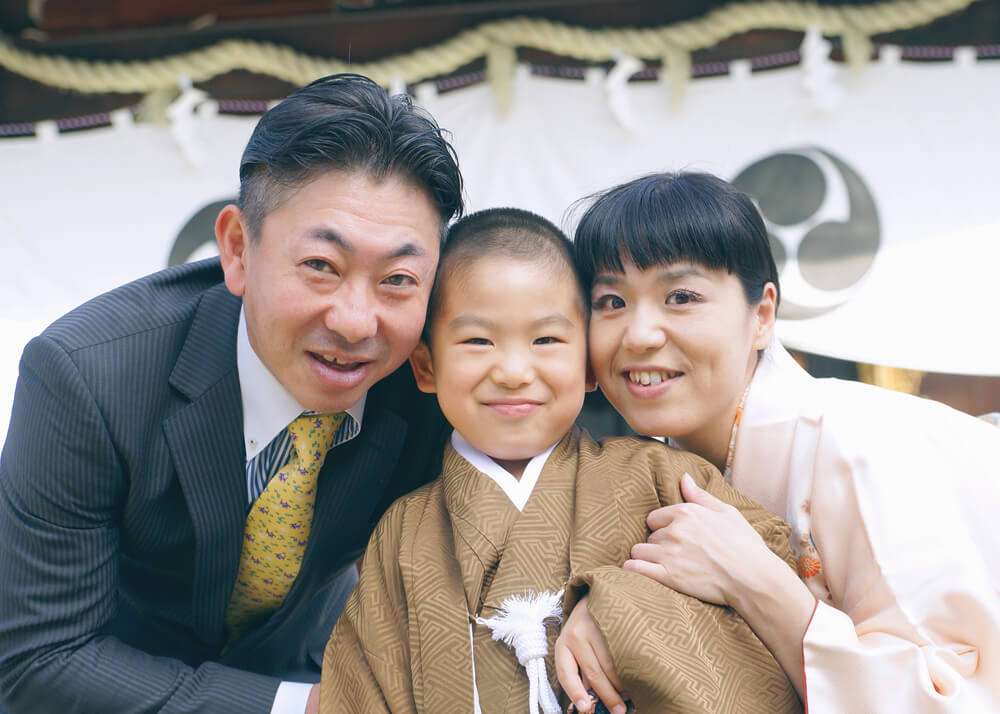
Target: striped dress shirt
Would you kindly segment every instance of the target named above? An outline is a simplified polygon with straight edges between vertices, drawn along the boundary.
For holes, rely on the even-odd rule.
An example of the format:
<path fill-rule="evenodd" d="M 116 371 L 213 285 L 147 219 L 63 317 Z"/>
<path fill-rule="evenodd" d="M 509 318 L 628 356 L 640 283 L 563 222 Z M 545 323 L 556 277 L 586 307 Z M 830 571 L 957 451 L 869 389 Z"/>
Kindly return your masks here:
<path fill-rule="evenodd" d="M 296 417 L 309 412 L 290 394 L 263 364 L 250 345 L 244 312 L 241 308 L 237 339 L 237 367 L 242 399 L 246 458 L 247 511 L 266 486 L 269 478 L 291 458 L 291 440 L 287 427 Z M 346 410 L 347 414 L 335 436 L 333 449 L 357 436 L 361 428 L 366 397 L 362 396 L 356 403 Z"/>

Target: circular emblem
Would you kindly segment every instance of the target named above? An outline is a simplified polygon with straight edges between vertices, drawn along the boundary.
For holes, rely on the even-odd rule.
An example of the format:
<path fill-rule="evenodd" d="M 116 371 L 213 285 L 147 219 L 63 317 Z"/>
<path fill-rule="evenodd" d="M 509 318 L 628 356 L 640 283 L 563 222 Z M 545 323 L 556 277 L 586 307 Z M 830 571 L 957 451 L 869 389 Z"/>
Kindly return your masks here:
<path fill-rule="evenodd" d="M 218 253 L 215 240 L 214 226 L 216 218 L 223 207 L 237 200 L 234 198 L 213 202 L 204 206 L 192 215 L 178 233 L 170 251 L 167 265 L 170 267 L 214 256 Z"/>
<path fill-rule="evenodd" d="M 807 319 L 833 310 L 850 299 L 872 266 L 880 244 L 880 231 L 877 208 L 870 190 L 857 173 L 843 161 L 825 150 L 810 147 L 770 155 L 744 168 L 733 181 L 735 186 L 752 197 L 763 215 L 781 281 L 782 299 L 779 316 L 784 319 Z"/>

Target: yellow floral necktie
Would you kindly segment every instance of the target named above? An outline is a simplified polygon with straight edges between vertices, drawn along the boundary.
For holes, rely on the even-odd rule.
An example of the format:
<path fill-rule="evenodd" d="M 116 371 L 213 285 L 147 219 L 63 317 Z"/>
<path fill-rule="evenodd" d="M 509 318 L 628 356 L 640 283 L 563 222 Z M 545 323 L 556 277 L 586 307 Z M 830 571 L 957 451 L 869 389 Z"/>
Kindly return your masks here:
<path fill-rule="evenodd" d="M 255 502 L 246 520 L 240 565 L 226 616 L 226 624 L 232 640 L 237 638 L 249 624 L 280 607 L 299 571 L 311 528 L 318 475 L 345 413 L 301 416 L 288 426 L 294 453 L 292 457 L 270 480 Z"/>

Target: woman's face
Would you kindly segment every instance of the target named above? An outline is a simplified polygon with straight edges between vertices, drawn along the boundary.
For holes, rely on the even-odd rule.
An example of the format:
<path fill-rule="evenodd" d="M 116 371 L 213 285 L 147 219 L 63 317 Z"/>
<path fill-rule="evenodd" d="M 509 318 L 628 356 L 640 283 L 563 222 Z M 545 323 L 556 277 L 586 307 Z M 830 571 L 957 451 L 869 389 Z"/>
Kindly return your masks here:
<path fill-rule="evenodd" d="M 774 317 L 774 290 L 770 283 L 759 306 L 749 306 L 739 278 L 726 272 L 690 263 L 662 264 L 643 270 L 626 261 L 623 273 L 605 272 L 597 274 L 591 293 L 593 310 L 589 331 L 590 359 L 601 390 L 634 430 L 642 434 L 673 437 L 697 452 L 712 448 L 702 441 L 728 437 L 736 410 L 754 369 L 757 351 L 768 345 Z"/>

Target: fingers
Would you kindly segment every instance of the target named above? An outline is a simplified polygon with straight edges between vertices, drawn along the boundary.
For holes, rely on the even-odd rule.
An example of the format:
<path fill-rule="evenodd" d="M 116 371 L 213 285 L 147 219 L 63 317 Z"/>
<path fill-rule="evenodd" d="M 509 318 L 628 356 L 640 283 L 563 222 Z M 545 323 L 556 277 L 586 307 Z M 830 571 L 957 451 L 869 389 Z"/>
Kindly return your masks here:
<path fill-rule="evenodd" d="M 665 567 L 659 563 L 655 563 L 642 559 L 634 558 L 625 561 L 623 565 L 623 570 L 640 574 L 645 576 L 658 583 L 672 587 L 668 573 Z"/>
<path fill-rule="evenodd" d="M 633 546 L 630 552 L 631 559 L 642 560 L 659 566 L 665 558 L 665 555 L 663 546 L 649 543 L 640 543 Z"/>
<path fill-rule="evenodd" d="M 676 519 L 682 513 L 682 507 L 686 504 L 679 504 L 657 508 L 650 512 L 646 520 L 648 526 L 650 530 L 655 531 L 666 527 Z"/>
<path fill-rule="evenodd" d="M 619 692 L 621 688 L 620 682 L 617 687 L 611 681 L 612 676 L 617 682 L 617 677 L 613 672 L 613 667 L 607 667 L 613 674 L 608 675 L 594 650 L 586 646 L 580 653 L 579 664 L 580 670 L 590 687 L 607 708 L 614 712 L 626 712 L 625 704 Z"/>
<path fill-rule="evenodd" d="M 715 510 L 721 510 L 726 504 L 719 500 L 709 493 L 698 486 L 689 474 L 685 473 L 682 478 L 680 487 L 682 496 L 687 503 L 694 503 Z"/>
<path fill-rule="evenodd" d="M 559 681 L 564 692 L 575 705 L 578 712 L 587 713 L 592 711 L 590 697 L 587 690 L 587 686 L 582 681 L 576 659 L 564 640 L 561 636 L 555 643 L 554 654 L 554 660 Z"/>

